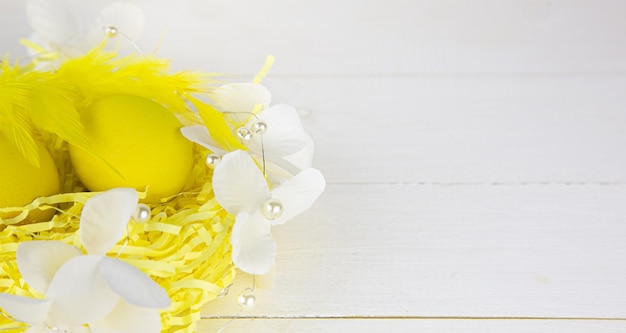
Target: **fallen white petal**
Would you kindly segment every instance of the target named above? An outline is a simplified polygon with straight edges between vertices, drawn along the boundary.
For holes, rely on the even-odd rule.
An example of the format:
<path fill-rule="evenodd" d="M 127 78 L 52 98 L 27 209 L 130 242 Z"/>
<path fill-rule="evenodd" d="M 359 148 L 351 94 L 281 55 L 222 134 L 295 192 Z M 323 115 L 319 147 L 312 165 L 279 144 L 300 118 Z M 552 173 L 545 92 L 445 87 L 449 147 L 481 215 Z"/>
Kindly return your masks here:
<path fill-rule="evenodd" d="M 258 114 L 259 120 L 265 122 L 267 126 L 266 132 L 261 137 L 257 135 L 253 136 L 253 140 L 247 145 L 256 155 L 260 155 L 264 152 L 267 159 L 272 160 L 297 153 L 303 149 L 307 142 L 307 135 L 304 130 L 299 116 L 297 112 L 292 106 L 285 104 L 278 104 Z M 249 127 L 258 120 L 251 118 L 248 125 Z"/>
<path fill-rule="evenodd" d="M 286 181 L 280 186 L 276 188 L 272 191 L 272 198 L 281 202 L 284 210 L 282 216 L 275 220 L 271 221 L 273 225 L 282 224 L 286 222 L 301 213 L 310 208 L 324 190 L 325 186 L 325 180 L 320 171 L 310 168 L 302 171 L 292 178 Z"/>
<path fill-rule="evenodd" d="M 257 210 L 264 202 L 270 198 L 269 189 L 261 171 L 248 154 L 240 150 L 223 155 L 221 162 L 215 168 L 212 181 L 213 189 L 216 199 L 222 207 L 232 214 L 237 214 L 243 211 L 252 213 Z"/>
<path fill-rule="evenodd" d="M 46 319 L 52 302 L 49 300 L 45 300 L 0 293 L 0 308 L 14 319 L 25 323 L 41 325 L 46 323 Z"/>
<path fill-rule="evenodd" d="M 111 313 L 104 319 L 90 324 L 92 333 L 157 333 L 161 331 L 161 323 L 159 311 L 155 309 L 143 308 L 134 306 L 120 299 L 119 303 L 115 306 Z"/>
<path fill-rule="evenodd" d="M 270 230 L 271 226 L 258 212 L 251 215 L 242 211 L 236 217 L 236 221 L 233 227 L 231 237 L 233 262 L 238 268 L 247 273 L 260 275 L 265 274 L 270 270 L 274 263 L 277 247 L 271 236 Z"/>
<path fill-rule="evenodd" d="M 31 241 L 19 243 L 16 253 L 17 264 L 20 273 L 26 282 L 34 289 L 44 294 L 46 293 L 49 285 L 58 269 L 68 260 L 82 254 L 80 250 L 68 244 L 58 241 Z"/>
<path fill-rule="evenodd" d="M 265 87 L 259 84 L 249 83 L 232 83 L 230 84 L 226 84 L 219 87 L 211 92 L 211 98 L 219 111 L 226 112 L 253 112 L 257 104 L 261 105 L 263 110 L 269 106 L 271 99 L 271 94 Z"/>
<path fill-rule="evenodd" d="M 171 303 L 167 292 L 144 273 L 140 270 L 133 266 L 120 260 L 106 257 L 103 257 L 99 265 L 101 273 L 110 288 L 130 304 L 141 307 L 160 309 L 167 308 Z"/>
<path fill-rule="evenodd" d="M 83 255 L 71 259 L 60 268 L 50 284 L 46 297 L 53 301 L 49 314 L 49 324 L 59 327 L 63 326 L 80 325 L 99 320 L 107 316 L 119 300 L 119 296 L 109 288 L 106 282 L 100 273 L 99 266 L 102 256 L 92 255 Z"/>
<path fill-rule="evenodd" d="M 206 127 L 202 125 L 194 125 L 192 126 L 186 126 L 181 128 L 180 130 L 183 136 L 189 140 L 204 147 L 213 152 L 220 155 L 223 155 L 227 152 L 218 148 L 219 145 L 213 139 L 210 135 Z"/>
<path fill-rule="evenodd" d="M 138 202 L 138 196 L 135 189 L 125 188 L 117 188 L 99 194 L 94 196 L 88 200 L 83 208 L 80 225 L 80 237 L 83 245 L 89 254 L 104 254 L 116 244 L 124 234 L 126 226 L 135 210 Z"/>

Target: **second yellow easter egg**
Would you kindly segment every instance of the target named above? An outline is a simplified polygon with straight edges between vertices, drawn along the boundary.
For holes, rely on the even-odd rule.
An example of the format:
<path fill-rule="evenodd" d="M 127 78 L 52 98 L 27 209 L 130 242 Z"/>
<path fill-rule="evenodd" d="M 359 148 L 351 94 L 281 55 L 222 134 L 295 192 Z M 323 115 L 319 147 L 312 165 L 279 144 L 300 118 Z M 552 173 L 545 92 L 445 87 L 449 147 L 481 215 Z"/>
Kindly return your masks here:
<path fill-rule="evenodd" d="M 128 95 L 112 95 L 96 101 L 81 112 L 81 118 L 95 155 L 73 146 L 70 147 L 70 154 L 73 165 L 82 183 L 91 191 L 102 191 L 117 187 L 132 187 L 140 191 L 148 190 L 146 201 L 154 202 L 177 193 L 182 189 L 190 173 L 193 161 L 192 144 L 181 135 L 180 130 L 181 124 L 171 112 L 159 104 L 146 98 Z"/>

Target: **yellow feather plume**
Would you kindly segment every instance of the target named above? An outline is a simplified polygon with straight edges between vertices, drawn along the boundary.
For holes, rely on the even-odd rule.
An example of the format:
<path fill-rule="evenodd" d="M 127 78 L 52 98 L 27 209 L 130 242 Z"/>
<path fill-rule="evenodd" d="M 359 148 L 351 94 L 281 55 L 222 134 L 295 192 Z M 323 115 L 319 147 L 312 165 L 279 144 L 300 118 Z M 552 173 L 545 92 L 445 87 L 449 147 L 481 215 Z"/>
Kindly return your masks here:
<path fill-rule="evenodd" d="M 80 117 L 74 106 L 75 93 L 70 86 L 51 73 L 29 70 L 32 66 L 22 68 L 18 65 L 11 66 L 6 59 L 0 68 L 0 132 L 16 146 L 28 162 L 39 167 L 39 155 L 36 140 L 38 132 L 51 133 L 70 143 L 86 150 L 91 151 Z"/>
<path fill-rule="evenodd" d="M 235 150 L 239 149 L 244 150 L 248 150 L 234 135 L 232 130 L 227 123 L 224 114 L 210 105 L 190 96 L 188 99 L 198 111 L 204 123 L 212 137 L 215 139 L 216 143 L 226 150 Z"/>
<path fill-rule="evenodd" d="M 81 109 L 92 103 L 95 99 L 114 94 L 125 94 L 134 95 L 150 99 L 160 103 L 175 113 L 183 113 L 189 111 L 184 98 L 192 93 L 205 92 L 209 90 L 210 78 L 214 74 L 186 71 L 170 74 L 170 65 L 169 61 L 149 56 L 131 55 L 119 58 L 116 53 L 104 51 L 100 45 L 83 56 L 70 59 L 61 64 L 56 74 L 60 78 L 78 89 L 77 107 Z"/>
<path fill-rule="evenodd" d="M 11 66 L 9 61 L 5 58 L 2 62 L 0 68 L 0 135 L 4 135 L 11 143 L 17 147 L 27 161 L 33 165 L 39 167 L 39 155 L 37 145 L 33 135 L 33 126 L 29 116 L 29 112 L 31 108 L 31 103 L 30 92 L 32 84 L 32 78 L 24 74 L 19 65 Z"/>

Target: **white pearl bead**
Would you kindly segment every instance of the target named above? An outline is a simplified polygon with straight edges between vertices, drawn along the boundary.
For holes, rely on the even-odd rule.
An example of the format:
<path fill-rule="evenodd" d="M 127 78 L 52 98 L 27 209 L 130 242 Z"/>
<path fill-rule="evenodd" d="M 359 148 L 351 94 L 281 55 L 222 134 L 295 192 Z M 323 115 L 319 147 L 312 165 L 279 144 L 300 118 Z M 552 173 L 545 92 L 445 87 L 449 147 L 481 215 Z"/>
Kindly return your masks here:
<path fill-rule="evenodd" d="M 147 222 L 150 218 L 151 216 L 151 212 L 150 207 L 145 204 L 138 204 L 135 211 L 133 215 L 133 219 L 137 222 L 143 223 Z"/>
<path fill-rule="evenodd" d="M 240 306 L 247 307 L 249 308 L 254 306 L 255 304 L 256 298 L 252 289 L 248 288 L 241 293 L 238 298 L 238 303 Z"/>
<path fill-rule="evenodd" d="M 263 204 L 261 211 L 264 217 L 269 220 L 273 220 L 277 219 L 282 216 L 284 210 L 283 206 L 281 202 L 275 199 L 270 199 Z"/>
<path fill-rule="evenodd" d="M 266 123 L 262 121 L 259 121 L 251 125 L 251 131 L 256 134 L 262 134 L 266 132 L 267 130 L 267 125 Z"/>
<path fill-rule="evenodd" d="M 116 37 L 118 33 L 118 29 L 116 27 L 112 26 L 107 26 L 104 28 L 106 36 L 110 38 Z"/>
<path fill-rule="evenodd" d="M 209 167 L 213 168 L 221 161 L 221 157 L 219 155 L 215 154 L 208 154 L 206 158 L 206 163 Z"/>
<path fill-rule="evenodd" d="M 252 137 L 252 133 L 249 129 L 245 127 L 242 127 L 237 130 L 238 137 L 245 142 L 249 141 Z"/>

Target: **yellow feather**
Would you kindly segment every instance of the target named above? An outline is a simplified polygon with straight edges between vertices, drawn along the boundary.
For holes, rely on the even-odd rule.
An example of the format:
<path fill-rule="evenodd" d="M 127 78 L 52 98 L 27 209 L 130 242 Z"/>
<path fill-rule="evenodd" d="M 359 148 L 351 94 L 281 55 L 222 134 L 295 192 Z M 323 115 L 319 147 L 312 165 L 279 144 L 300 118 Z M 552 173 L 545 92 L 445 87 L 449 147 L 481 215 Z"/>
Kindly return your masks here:
<path fill-rule="evenodd" d="M 51 74 L 49 74 L 36 80 L 32 87 L 31 117 L 34 124 L 38 129 L 58 135 L 62 139 L 73 145 L 81 148 L 87 151 L 92 151 L 82 123 L 79 114 L 74 105 L 75 93 L 68 85 L 55 81 Z"/>
<path fill-rule="evenodd" d="M 2 115 L 0 119 L 0 131 L 9 141 L 15 145 L 29 163 L 37 167 L 40 167 L 39 158 L 39 154 L 37 145 L 32 135 L 32 129 L 26 116 L 26 113 L 19 110 L 12 105 L 4 102 L 0 102 L 0 114 Z"/>
<path fill-rule="evenodd" d="M 18 65 L 10 66 L 8 61 L 4 61 L 1 68 L 0 77 L 0 130 L 31 164 L 39 167 L 39 156 L 36 138 L 38 133 L 46 132 L 56 135 L 62 139 L 87 151 L 92 151 L 78 113 L 74 105 L 75 94 L 70 86 L 59 81 L 53 73 L 34 71 L 28 71 Z"/>
<path fill-rule="evenodd" d="M 213 74 L 187 71 L 169 74 L 170 66 L 169 61 L 148 56 L 138 56 L 134 55 L 118 58 L 116 53 L 103 51 L 102 47 L 98 47 L 82 56 L 65 61 L 59 68 L 57 74 L 60 78 L 77 88 L 79 93 L 78 105 L 79 109 L 91 104 L 95 99 L 114 94 L 126 94 L 139 96 L 153 100 L 162 104 L 175 113 L 189 112 L 184 97 L 192 93 L 209 91 L 210 78 Z"/>
<path fill-rule="evenodd" d="M 80 111 L 99 98 L 114 94 L 125 94 L 138 96 L 154 100 L 170 110 L 189 119 L 193 118 L 195 114 L 188 106 L 187 101 L 192 94 L 209 92 L 211 84 L 216 83 L 210 79 L 215 74 L 187 71 L 170 74 L 170 61 L 148 56 L 133 56 L 119 57 L 116 53 L 103 51 L 102 44 L 84 55 L 65 60 L 55 72 L 32 71 L 33 65 L 21 68 L 17 65 L 11 66 L 6 59 L 0 65 L 0 130 L 34 166 L 39 164 L 39 158 L 34 134 L 36 130 L 52 133 L 71 144 L 92 152 L 83 126 L 80 120 Z M 224 121 L 223 115 L 209 106 L 201 106 L 203 117 L 216 124 L 215 137 L 229 148 L 244 148 L 232 134 Z"/>
<path fill-rule="evenodd" d="M 30 79 L 22 74 L 19 65 L 11 66 L 8 60 L 5 57 L 0 68 L 0 134 L 4 135 L 11 143 L 15 145 L 27 161 L 33 165 L 39 168 L 39 154 L 37 145 L 33 135 L 33 128 L 29 117 L 29 113 L 31 106 L 29 97 L 31 85 Z"/>
<path fill-rule="evenodd" d="M 193 97 L 189 97 L 189 101 L 193 104 L 198 111 L 204 123 L 212 137 L 215 139 L 216 143 L 226 150 L 237 150 L 235 149 L 248 150 L 234 135 L 231 129 L 228 125 L 225 119 L 224 114 L 213 107 Z"/>

